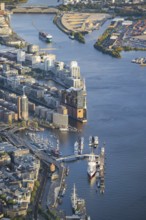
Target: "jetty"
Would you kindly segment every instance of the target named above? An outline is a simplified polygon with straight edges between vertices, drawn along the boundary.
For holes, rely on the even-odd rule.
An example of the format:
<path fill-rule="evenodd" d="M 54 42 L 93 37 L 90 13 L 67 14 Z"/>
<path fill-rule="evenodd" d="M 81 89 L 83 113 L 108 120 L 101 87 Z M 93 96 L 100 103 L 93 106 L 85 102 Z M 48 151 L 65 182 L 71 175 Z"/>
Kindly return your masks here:
<path fill-rule="evenodd" d="M 78 154 L 74 155 L 70 155 L 58 158 L 56 158 L 56 161 L 67 161 L 65 162 L 79 159 L 90 158 L 88 157 L 92 154 Z M 97 155 L 94 156 L 98 159 L 99 156 Z"/>

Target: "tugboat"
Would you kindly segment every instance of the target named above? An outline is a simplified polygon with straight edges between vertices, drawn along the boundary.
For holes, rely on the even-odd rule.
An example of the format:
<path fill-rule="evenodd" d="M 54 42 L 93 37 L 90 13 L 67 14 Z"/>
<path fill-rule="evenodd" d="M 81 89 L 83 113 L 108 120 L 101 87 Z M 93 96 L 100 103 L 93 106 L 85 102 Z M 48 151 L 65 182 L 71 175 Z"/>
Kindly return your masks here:
<path fill-rule="evenodd" d="M 52 35 L 48 34 L 44 32 L 39 32 L 39 39 L 40 39 L 48 43 L 52 42 Z"/>

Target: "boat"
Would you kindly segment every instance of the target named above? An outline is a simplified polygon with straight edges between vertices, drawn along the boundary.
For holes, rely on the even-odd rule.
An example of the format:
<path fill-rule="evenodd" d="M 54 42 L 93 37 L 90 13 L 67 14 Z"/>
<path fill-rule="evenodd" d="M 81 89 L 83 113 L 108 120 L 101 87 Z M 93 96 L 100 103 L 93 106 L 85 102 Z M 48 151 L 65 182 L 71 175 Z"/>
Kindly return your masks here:
<path fill-rule="evenodd" d="M 70 33 L 69 36 L 70 39 L 73 40 L 75 39 L 75 37 L 73 33 Z"/>
<path fill-rule="evenodd" d="M 92 136 L 89 136 L 89 146 L 93 145 L 92 144 Z"/>
<path fill-rule="evenodd" d="M 83 150 L 84 144 L 84 137 L 80 137 L 79 140 L 79 146 L 81 150 Z"/>
<path fill-rule="evenodd" d="M 79 198 L 76 192 L 76 188 L 74 183 L 73 191 L 71 195 L 71 201 L 72 209 L 74 214 L 79 215 L 86 214 L 85 201 L 84 199 Z"/>
<path fill-rule="evenodd" d="M 74 145 L 74 154 L 77 155 L 78 155 L 79 151 L 79 146 L 77 140 Z"/>
<path fill-rule="evenodd" d="M 60 153 L 59 144 L 59 139 L 57 139 L 57 144 L 55 145 L 58 145 L 54 148 L 52 148 L 51 147 L 50 152 L 53 156 L 58 157 L 62 155 L 61 151 Z"/>
<path fill-rule="evenodd" d="M 84 137 L 79 137 L 77 143 L 78 141 L 78 153 L 81 154 L 82 154 L 82 153 L 84 146 Z"/>
<path fill-rule="evenodd" d="M 69 167 L 67 167 L 66 170 L 66 176 L 68 176 L 69 172 Z"/>
<path fill-rule="evenodd" d="M 96 169 L 96 159 L 94 154 L 91 154 L 89 157 L 88 163 L 87 172 L 89 176 L 89 178 L 91 178 L 95 175 L 97 170 Z"/>
<path fill-rule="evenodd" d="M 40 39 L 48 43 L 52 42 L 52 35 L 48 34 L 44 32 L 39 32 L 39 39 Z"/>
<path fill-rule="evenodd" d="M 98 136 L 94 136 L 94 145 L 98 145 L 99 143 L 99 141 Z"/>

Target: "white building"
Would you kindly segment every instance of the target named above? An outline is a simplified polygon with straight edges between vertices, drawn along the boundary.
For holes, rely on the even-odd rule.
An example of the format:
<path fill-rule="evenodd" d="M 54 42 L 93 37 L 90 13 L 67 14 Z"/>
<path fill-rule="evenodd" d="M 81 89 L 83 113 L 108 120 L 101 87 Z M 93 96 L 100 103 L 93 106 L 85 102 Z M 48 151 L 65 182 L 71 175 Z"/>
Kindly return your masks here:
<path fill-rule="evenodd" d="M 24 62 L 25 60 L 25 51 L 19 50 L 18 49 L 17 56 L 17 62 Z"/>
<path fill-rule="evenodd" d="M 72 77 L 76 79 L 80 79 L 80 67 L 78 65 L 77 61 L 71 61 L 70 66 L 71 77 Z"/>
<path fill-rule="evenodd" d="M 59 128 L 68 129 L 68 115 L 64 115 L 59 113 L 54 112 L 53 115 L 53 123 L 55 126 L 55 127 Z"/>

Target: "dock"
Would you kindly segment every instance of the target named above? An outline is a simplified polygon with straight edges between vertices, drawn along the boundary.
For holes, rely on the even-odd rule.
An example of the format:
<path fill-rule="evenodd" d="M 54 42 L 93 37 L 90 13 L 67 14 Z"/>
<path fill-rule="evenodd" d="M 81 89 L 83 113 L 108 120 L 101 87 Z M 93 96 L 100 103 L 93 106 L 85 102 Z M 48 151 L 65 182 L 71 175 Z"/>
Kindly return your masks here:
<path fill-rule="evenodd" d="M 70 155 L 62 157 L 56 159 L 56 161 L 67 161 L 65 162 L 69 161 L 67 162 L 74 160 L 80 159 L 89 158 L 89 156 L 92 154 L 79 154 L 75 155 Z M 95 155 L 95 156 L 98 160 L 99 155 Z"/>

